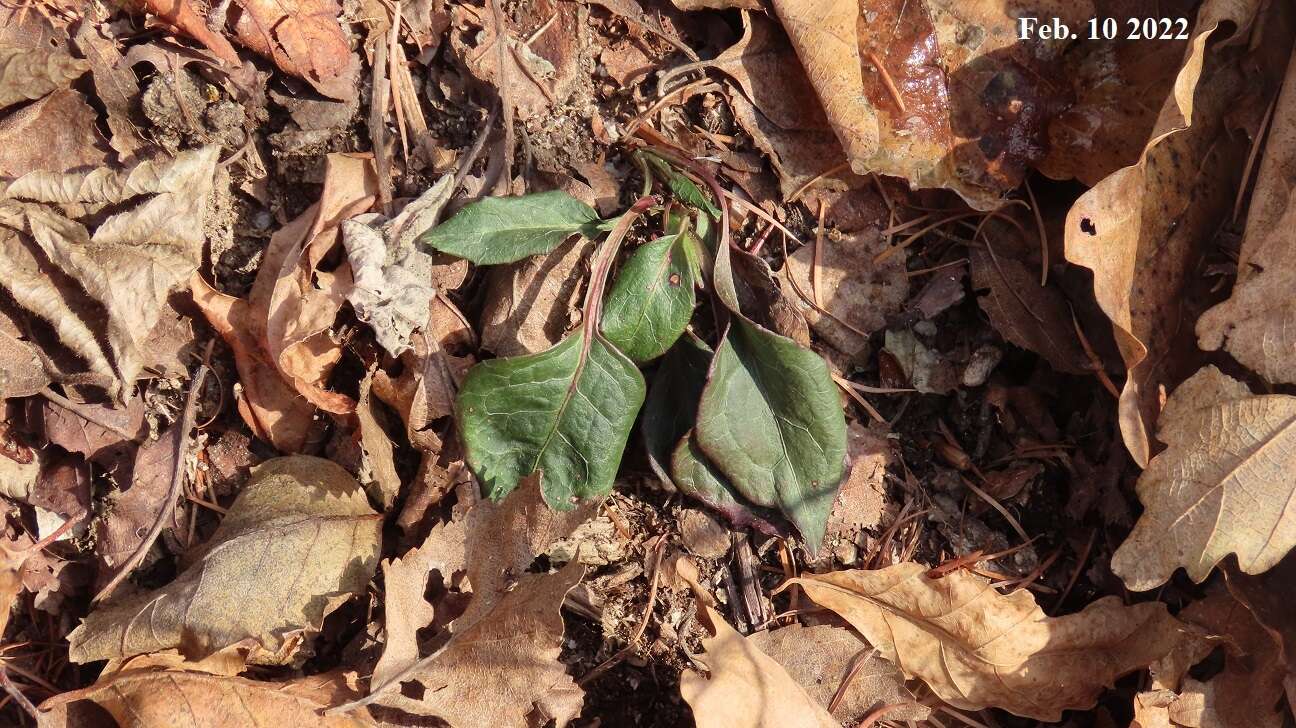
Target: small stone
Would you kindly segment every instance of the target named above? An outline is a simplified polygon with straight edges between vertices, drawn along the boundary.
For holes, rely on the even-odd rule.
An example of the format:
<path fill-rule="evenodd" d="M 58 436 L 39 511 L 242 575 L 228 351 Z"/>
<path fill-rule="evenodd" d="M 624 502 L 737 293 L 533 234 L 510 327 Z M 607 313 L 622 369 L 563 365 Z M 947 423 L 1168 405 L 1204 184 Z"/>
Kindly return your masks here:
<path fill-rule="evenodd" d="M 978 387 L 984 385 L 990 375 L 1001 360 L 1003 355 L 1002 351 L 996 347 L 988 344 L 980 347 L 973 353 L 964 370 L 962 377 L 962 384 L 966 387 Z"/>

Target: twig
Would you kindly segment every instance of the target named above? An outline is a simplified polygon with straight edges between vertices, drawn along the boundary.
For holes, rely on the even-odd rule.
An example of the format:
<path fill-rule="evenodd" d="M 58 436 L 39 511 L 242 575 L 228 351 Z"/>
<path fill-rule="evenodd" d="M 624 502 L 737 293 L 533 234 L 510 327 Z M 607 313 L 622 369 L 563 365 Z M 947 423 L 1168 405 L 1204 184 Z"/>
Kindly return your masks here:
<path fill-rule="evenodd" d="M 871 51 L 866 51 L 866 55 L 878 72 L 882 82 L 888 93 L 896 104 L 901 113 L 907 113 L 907 109 L 902 96 L 894 81 L 877 55 Z"/>
<path fill-rule="evenodd" d="M 1258 129 L 1247 158 L 1235 200 L 1230 221 L 1236 223 L 1240 214 L 1245 196 L 1250 184 L 1251 172 L 1272 118 L 1276 106 L 1277 96 L 1275 96 L 1268 107 Z"/>
<path fill-rule="evenodd" d="M 511 82 L 506 55 L 509 45 L 507 41 L 508 28 L 499 4 L 499 0 L 488 0 L 495 25 L 498 61 L 496 82 L 497 92 L 504 116 L 504 156 L 503 179 L 506 189 L 511 189 L 513 182 L 514 150 L 515 142 L 513 125 L 515 110 L 507 93 L 511 86 Z"/>
<path fill-rule="evenodd" d="M 968 478 L 962 477 L 964 484 L 974 493 L 1002 515 L 1018 535 L 1026 542 L 1031 540 L 1018 521 L 1007 509 L 994 498 L 986 492 L 977 486 Z"/>
<path fill-rule="evenodd" d="M 0 685 L 14 700 L 19 706 L 33 718 L 39 721 L 40 716 L 36 708 L 31 702 L 11 681 L 4 666 L 0 666 Z"/>
<path fill-rule="evenodd" d="M 785 202 L 789 204 L 796 201 L 812 186 L 822 180 L 833 175 L 850 168 L 849 162 L 844 162 L 831 167 L 811 178 L 801 185 L 787 197 Z"/>
<path fill-rule="evenodd" d="M 636 630 L 622 649 L 576 681 L 577 686 L 583 686 L 596 679 L 626 658 L 634 650 L 643 634 L 651 618 L 653 609 L 655 605 L 660 581 L 660 566 L 665 550 L 666 541 L 663 537 L 655 547 L 655 551 L 650 589 L 645 610 Z"/>
<path fill-rule="evenodd" d="M 499 115 L 501 102 L 497 100 L 489 113 L 486 121 L 474 140 L 472 146 L 461 160 L 455 174 L 450 194 L 453 195 L 471 170 L 473 164 L 483 149 L 491 133 L 495 122 Z"/>
<path fill-rule="evenodd" d="M 1078 580 L 1079 577 L 1082 572 L 1094 545 L 1097 533 L 1097 527 L 1091 530 L 1087 542 L 1078 559 L 1076 568 L 1064 589 L 1049 611 L 1054 612 L 1061 606 Z"/>
<path fill-rule="evenodd" d="M 818 207 L 818 221 L 814 246 L 812 253 L 810 284 L 813 300 L 818 307 L 823 305 L 821 295 L 822 286 L 821 277 L 822 250 L 823 246 L 826 205 L 821 197 Z"/>
<path fill-rule="evenodd" d="M 1030 201 L 1030 205 L 1036 222 L 1040 241 L 1042 261 L 1041 267 L 1040 287 L 1046 286 L 1049 264 L 1049 250 L 1047 236 L 1041 212 L 1028 180 L 1024 184 Z"/>
<path fill-rule="evenodd" d="M 190 445 L 191 431 L 196 423 L 198 401 L 202 391 L 202 386 L 209 369 L 208 361 L 214 344 L 214 339 L 208 343 L 204 361 L 195 372 L 180 421 L 175 450 L 175 459 L 168 491 L 148 532 L 119 571 L 92 600 L 95 605 L 108 597 L 123 580 L 137 567 L 160 534 L 166 521 L 173 511 L 184 481 L 185 463 Z"/>
<path fill-rule="evenodd" d="M 852 659 L 847 672 L 834 694 L 827 708 L 829 713 L 833 713 L 837 710 L 849 687 L 864 664 L 873 656 L 880 653 L 876 647 L 865 647 L 857 652 Z"/>
<path fill-rule="evenodd" d="M 140 438 L 135 434 L 129 432 L 120 426 L 106 421 L 80 404 L 74 402 L 46 387 L 40 391 L 41 395 L 54 404 L 73 413 L 91 423 L 119 435 L 128 441 L 139 442 Z"/>
<path fill-rule="evenodd" d="M 401 140 L 402 152 L 402 158 L 408 162 L 409 151 L 404 110 L 397 77 L 399 45 L 398 40 L 401 26 L 402 0 L 395 0 L 389 38 L 388 61 L 389 95 L 396 118 L 398 132 Z"/>

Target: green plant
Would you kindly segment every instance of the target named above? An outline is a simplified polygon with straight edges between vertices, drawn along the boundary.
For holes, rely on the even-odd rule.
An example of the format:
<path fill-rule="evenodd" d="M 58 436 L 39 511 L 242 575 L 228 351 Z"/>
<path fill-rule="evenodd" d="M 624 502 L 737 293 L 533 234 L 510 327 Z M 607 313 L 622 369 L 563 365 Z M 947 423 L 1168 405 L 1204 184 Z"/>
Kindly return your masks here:
<path fill-rule="evenodd" d="M 635 156 L 645 174 L 644 194 L 619 218 L 601 221 L 595 211 L 561 191 L 481 200 L 419 237 L 423 244 L 481 265 L 506 263 L 549 251 L 574 234 L 606 237 L 595 255 L 580 328 L 545 352 L 482 362 L 469 372 L 456 401 L 457 421 L 470 465 L 487 495 L 500 499 L 524 477 L 540 471 L 544 497 L 552 508 L 567 509 L 579 498 L 603 495 L 611 489 L 635 421 L 644 410 L 641 429 L 651 462 L 660 475 L 739 523 L 765 523 L 761 509 L 779 509 L 796 527 L 812 550 L 818 545 L 846 465 L 846 426 L 839 396 L 826 363 L 815 353 L 757 323 L 741 306 L 732 255 L 748 253 L 731 250 L 727 203 L 721 188 L 705 171 L 666 152 L 640 150 Z M 665 234 L 642 244 L 627 257 L 609 291 L 606 284 L 625 238 L 644 215 L 660 216 Z M 698 307 L 698 288 L 711 292 L 710 320 L 717 322 L 714 349 L 687 330 Z M 647 388 L 639 367 L 660 359 L 651 388 Z M 651 195 L 659 182 L 668 202 Z"/>

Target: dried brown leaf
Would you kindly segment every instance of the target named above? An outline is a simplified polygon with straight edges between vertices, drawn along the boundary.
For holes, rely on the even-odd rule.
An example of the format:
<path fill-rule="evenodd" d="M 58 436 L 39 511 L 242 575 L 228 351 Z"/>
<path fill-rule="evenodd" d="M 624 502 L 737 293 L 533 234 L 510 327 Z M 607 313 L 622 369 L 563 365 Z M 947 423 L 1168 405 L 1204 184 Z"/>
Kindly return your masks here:
<path fill-rule="evenodd" d="M 572 324 L 582 288 L 585 261 L 592 253 L 595 244 L 582 237 L 578 237 L 559 246 L 550 253 L 525 259 L 516 263 L 491 268 L 486 279 L 486 300 L 481 319 L 482 347 L 502 358 L 542 351 L 557 343 Z"/>
<path fill-rule="evenodd" d="M 59 694 L 42 704 L 41 728 L 73 728 L 90 724 L 93 714 L 85 705 L 87 701 L 97 705 L 121 725 L 136 728 L 169 728 L 182 725 L 205 726 L 228 725 L 287 726 L 309 725 L 321 728 L 364 728 L 378 726 L 365 709 L 339 716 L 320 716 L 319 711 L 355 696 L 341 675 L 321 674 L 286 682 L 266 682 L 180 670 L 130 669 L 102 677 L 91 687 Z"/>
<path fill-rule="evenodd" d="M 195 562 L 169 584 L 153 591 L 115 600 L 98 607 L 69 637 L 71 658 L 79 663 L 178 648 L 190 659 L 198 659 L 248 638 L 254 639 L 268 654 L 259 661 L 284 662 L 301 635 L 317 631 L 326 615 L 353 594 L 363 591 L 377 564 L 381 525 L 357 482 L 337 464 L 317 458 L 296 455 L 260 464 Z"/>
<path fill-rule="evenodd" d="M 182 435 L 180 426 L 174 425 L 158 439 L 146 442 L 138 448 L 129 474 L 120 474 L 121 489 L 112 492 L 105 500 L 105 515 L 93 523 L 96 539 L 95 555 L 108 568 L 100 570 L 100 577 L 103 583 L 124 563 L 128 560 L 162 510 L 170 509 L 164 527 L 173 529 L 179 525 L 176 506 L 165 501 L 176 465 L 177 449 Z"/>
<path fill-rule="evenodd" d="M 383 652 L 373 672 L 372 684 L 381 685 L 416 662 L 419 657 L 417 631 L 431 624 L 436 612 L 424 597 L 430 573 L 436 565 L 436 539 L 429 537 L 421 547 L 409 551 L 402 557 L 383 561 L 381 566 L 384 586 L 384 626 Z"/>
<path fill-rule="evenodd" d="M 1158 437 L 1169 446 L 1152 460 L 1139 479 L 1136 490 L 1145 509 L 1129 536 L 1112 557 L 1112 569 L 1132 590 L 1145 591 L 1161 585 L 1181 566 L 1195 582 L 1202 582 L 1229 553 L 1236 554 L 1241 571 L 1256 575 L 1276 565 L 1296 543 L 1296 483 L 1290 476 L 1292 453 L 1296 451 L 1296 397 L 1281 395 L 1253 396 L 1244 384 L 1225 375 L 1213 367 L 1206 367 L 1177 387 L 1163 410 Z"/>
<path fill-rule="evenodd" d="M 371 397 L 373 376 L 371 372 L 360 384 L 360 395 L 356 410 L 361 447 L 364 449 L 374 485 L 372 494 L 385 510 L 390 508 L 400 491 L 401 481 L 396 470 L 394 455 L 394 446 L 379 420 L 381 413 Z"/>
<path fill-rule="evenodd" d="M 79 93 L 70 89 L 60 89 L 31 104 L 9 114 L 0 120 L 0 175 L 10 178 L 41 170 L 63 171 L 103 166 L 107 160 L 106 145 L 96 129 L 96 113 Z"/>
<path fill-rule="evenodd" d="M 1247 29 L 1259 3 L 1216 0 L 1201 5 L 1194 32 L 1171 94 L 1164 100 L 1156 125 L 1137 163 L 1110 174 L 1076 201 L 1066 217 L 1065 250 L 1068 261 L 1094 270 L 1094 298 L 1110 319 L 1128 374 L 1121 396 L 1119 417 L 1123 438 L 1136 462 L 1145 467 L 1153 451 L 1148 437 L 1156 418 L 1159 385 L 1173 380 L 1175 359 L 1168 355 L 1182 326 L 1185 285 L 1198 260 L 1201 238 L 1215 229 L 1220 216 L 1232 202 L 1236 188 L 1230 176 L 1237 174 L 1242 147 L 1220 142 L 1224 114 L 1246 81 L 1235 64 L 1227 63 L 1227 41 L 1240 31 L 1206 49 L 1220 27 Z"/>
<path fill-rule="evenodd" d="M 832 717 L 848 725 L 856 725 L 868 715 L 885 705 L 898 706 L 885 713 L 888 719 L 898 721 L 925 721 L 931 712 L 927 706 L 920 704 L 904 684 L 904 678 L 896 666 L 884 659 L 852 630 L 829 625 L 803 626 L 795 623 L 789 626 L 753 633 L 747 640 L 786 669 L 789 675 L 821 706 L 827 707 L 844 682 L 850 681 Z"/>
<path fill-rule="evenodd" d="M 585 568 L 574 562 L 555 574 L 521 574 L 516 586 L 493 602 L 488 609 L 470 619 L 467 614 L 455 623 L 452 639 L 408 678 L 424 686 L 423 699 L 415 700 L 394 691 L 384 694 L 378 703 L 416 715 L 435 716 L 455 726 L 526 728 L 531 724 L 527 717 L 544 706 L 559 703 L 570 708 L 579 691 L 559 657 L 565 627 L 559 610 L 565 596 L 581 579 Z M 562 727 L 576 715 L 548 715 Z M 579 712 L 579 701 L 573 707 Z"/>
<path fill-rule="evenodd" d="M 219 149 L 210 145 L 161 162 L 142 162 L 123 172 L 102 168 L 86 173 L 31 172 L 10 183 L 0 204 L 0 262 L 8 272 L 0 283 L 16 305 L 48 322 L 61 343 L 84 360 L 87 370 L 114 395 L 123 393 L 153 360 L 146 341 L 160 319 L 170 291 L 184 284 L 196 269 L 204 240 L 203 225 Z M 94 233 L 49 205 L 123 203 L 141 195 L 146 199 L 101 221 Z"/>
<path fill-rule="evenodd" d="M 360 70 L 359 58 L 353 51 L 339 21 L 341 10 L 338 0 L 238 0 L 241 11 L 233 25 L 236 37 L 242 45 L 265 57 L 272 59 L 281 70 L 304 80 L 320 93 L 333 99 L 346 100 L 356 97 Z"/>
<path fill-rule="evenodd" d="M 86 61 L 72 57 L 63 49 L 44 47 L 24 48 L 0 45 L 0 107 L 5 107 L 20 101 L 38 99 L 56 89 L 64 88 L 88 69 Z"/>
<path fill-rule="evenodd" d="M 724 621 L 723 617 L 708 606 L 699 603 L 699 616 L 712 634 L 702 640 L 706 653 L 701 658 L 710 671 L 709 679 L 691 671 L 680 676 L 680 691 L 692 710 L 698 728 L 838 728 L 839 724 L 778 662 L 763 652 L 753 638 L 745 638 Z"/>
<path fill-rule="evenodd" d="M 1075 374 L 1088 373 L 1088 359 L 1076 334 L 1070 309 L 1063 293 L 1051 285 L 1041 286 L 1038 273 L 1027 269 L 1020 261 L 1000 256 L 994 257 L 985 249 L 969 250 L 973 288 L 988 290 L 987 294 L 978 298 L 978 303 L 993 325 L 1007 341 L 1041 355 L 1058 371 Z"/>
<path fill-rule="evenodd" d="M 109 142 L 118 155 L 118 162 L 130 162 L 145 144 L 133 120 L 140 92 L 139 85 L 134 73 L 127 65 L 108 24 L 83 22 L 75 35 L 75 43 L 90 67 L 96 96 L 107 112 L 107 124 L 111 137 Z"/>
<path fill-rule="evenodd" d="M 842 571 L 820 575 L 805 575 L 789 583 L 800 585 L 812 600 L 840 614 L 908 677 L 921 678 L 941 699 L 954 706 L 972 711 L 994 706 L 1019 715 L 1046 721 L 1059 721 L 1063 710 L 1092 708 L 1103 688 L 1120 676 L 1146 666 L 1169 651 L 1180 638 L 1181 626 L 1159 602 L 1124 606 L 1116 596 L 1097 600 L 1080 613 L 1059 617 L 1047 617 L 1026 589 L 1002 595 L 986 579 L 960 570 L 938 579 L 929 578 L 924 565 L 907 561 L 881 570 Z"/>
<path fill-rule="evenodd" d="M 144 400 L 136 397 L 122 407 L 87 402 L 78 405 L 79 412 L 89 415 L 90 419 L 50 401 L 43 401 L 41 410 L 47 440 L 69 451 L 83 455 L 89 460 L 111 468 L 130 456 L 131 443 L 120 433 L 129 433 L 139 438 L 147 434 Z"/>
<path fill-rule="evenodd" d="M 309 435 L 315 408 L 310 402 L 298 396 L 296 390 L 272 363 L 256 335 L 256 318 L 248 302 L 216 291 L 196 272 L 189 281 L 194 301 L 211 325 L 232 349 L 241 387 L 237 401 L 238 411 L 255 436 L 270 443 L 282 452 L 292 453 L 304 450 Z"/>
<path fill-rule="evenodd" d="M 36 348 L 22 338 L 21 332 L 17 325 L 4 311 L 0 309 L 0 400 L 16 397 L 24 397 L 37 393 L 49 383 Z"/>
<path fill-rule="evenodd" d="M 256 314 L 256 329 L 268 358 L 303 397 L 318 407 L 337 414 L 347 414 L 354 410 L 355 402 L 344 395 L 324 389 L 324 383 L 342 354 L 342 346 L 329 331 L 351 285 L 351 273 L 348 265 L 331 272 L 319 269 L 322 260 L 340 241 L 340 223 L 367 210 L 377 198 L 378 182 L 372 160 L 366 156 L 347 154 L 330 154 L 326 159 L 324 187 L 318 202 L 272 236 L 247 302 Z"/>

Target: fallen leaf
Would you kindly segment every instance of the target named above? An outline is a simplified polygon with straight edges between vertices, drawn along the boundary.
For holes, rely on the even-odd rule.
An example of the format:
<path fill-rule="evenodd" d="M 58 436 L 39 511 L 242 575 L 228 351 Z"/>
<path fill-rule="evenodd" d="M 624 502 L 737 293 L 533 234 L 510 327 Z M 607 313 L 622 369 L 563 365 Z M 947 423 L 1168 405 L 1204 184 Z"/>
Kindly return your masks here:
<path fill-rule="evenodd" d="M 336 414 L 350 414 L 356 405 L 348 396 L 325 389 L 323 384 L 342 355 L 342 347 L 330 330 L 351 286 L 349 266 L 328 273 L 320 269 L 321 260 L 340 242 L 340 223 L 367 210 L 377 199 L 378 181 L 372 160 L 367 155 L 331 154 L 326 157 L 324 187 L 318 202 L 272 236 L 247 302 L 256 314 L 255 325 L 268 358 L 292 385 L 311 404 Z"/>
<path fill-rule="evenodd" d="M 395 357 L 411 348 L 411 336 L 416 329 L 426 329 L 430 302 L 438 291 L 431 283 L 434 263 L 431 257 L 414 248 L 413 230 L 433 225 L 451 195 L 454 177 L 447 174 L 408 206 L 395 218 L 388 220 L 377 215 L 365 216 L 341 223 L 342 239 L 352 271 L 353 288 L 345 294 L 360 319 L 370 324 L 380 345 Z"/>
<path fill-rule="evenodd" d="M 779 663 L 764 653 L 752 638 L 745 638 L 726 623 L 721 615 L 707 605 L 699 604 L 699 616 L 711 634 L 701 640 L 706 653 L 701 658 L 711 672 L 708 679 L 691 670 L 680 675 L 680 692 L 691 708 L 698 728 L 839 728 L 839 722 L 808 694 Z"/>
<path fill-rule="evenodd" d="M 360 394 L 356 410 L 361 448 L 364 449 L 373 481 L 372 496 L 386 510 L 392 506 L 400 492 L 401 481 L 396 469 L 394 457 L 394 446 L 379 420 L 380 411 L 371 398 L 373 376 L 372 372 L 360 383 Z"/>
<path fill-rule="evenodd" d="M 1237 174 L 1239 157 L 1246 149 L 1218 144 L 1222 119 L 1235 95 L 1246 82 L 1240 70 L 1223 54 L 1230 40 L 1248 27 L 1258 3 L 1216 1 L 1203 4 L 1171 95 L 1164 100 L 1158 120 L 1138 161 L 1109 175 L 1076 200 L 1066 218 L 1065 251 L 1068 261 L 1094 270 L 1094 296 L 1112 322 L 1115 339 L 1129 372 L 1120 399 L 1119 421 L 1126 446 L 1139 466 L 1146 466 L 1153 450 L 1148 436 L 1156 419 L 1159 386 L 1172 375 L 1166 369 L 1175 362 L 1166 356 L 1180 327 L 1185 282 L 1195 269 L 1201 237 L 1210 233 L 1233 199 L 1236 188 L 1228 175 Z M 1221 26 L 1235 28 L 1233 35 L 1215 39 Z"/>
<path fill-rule="evenodd" d="M 884 429 L 878 430 L 853 421 L 848 426 L 848 445 L 847 456 L 850 462 L 849 472 L 838 493 L 827 523 L 826 538 L 851 534 L 862 529 L 873 529 L 880 526 L 886 511 L 886 477 L 888 466 L 895 462 L 891 444 Z"/>
<path fill-rule="evenodd" d="M 159 320 L 170 291 L 184 284 L 197 267 L 204 238 L 203 223 L 219 150 L 210 145 L 161 162 L 142 162 L 125 171 L 99 169 L 85 173 L 31 172 L 9 183 L 0 207 L 0 261 L 9 273 L 1 283 L 17 306 L 47 321 L 61 342 L 84 360 L 84 366 L 119 400 L 151 360 L 145 341 Z M 97 205 L 125 203 L 143 195 L 144 201 L 102 220 L 92 236 L 84 225 L 41 203 L 72 205 L 78 203 Z M 62 372 L 48 372 L 53 378 L 66 377 Z"/>
<path fill-rule="evenodd" d="M 1050 285 L 1041 286 L 1038 273 L 1029 270 L 1018 260 L 992 255 L 986 248 L 969 250 L 973 288 L 987 290 L 987 294 L 978 298 L 978 303 L 993 325 L 1007 341 L 1044 357 L 1056 371 L 1077 374 L 1089 373 L 1088 359 L 1075 332 L 1071 311 L 1063 293 Z"/>
<path fill-rule="evenodd" d="M 409 699 L 396 690 L 384 694 L 377 703 L 417 715 L 434 716 L 456 726 L 497 726 L 503 728 L 525 728 L 531 724 L 527 717 L 556 693 L 569 697 L 580 693 L 563 663 L 558 660 L 565 627 L 559 610 L 566 594 L 581 580 L 585 568 L 574 561 L 555 574 L 523 574 L 514 588 L 498 598 L 477 620 L 456 626 L 448 643 L 405 679 L 417 681 L 424 689 L 422 700 Z M 574 716 L 551 716 L 562 727 Z"/>
<path fill-rule="evenodd" d="M 920 677 L 938 697 L 955 707 L 973 711 L 995 706 L 1021 716 L 1046 721 L 1059 721 L 1063 710 L 1092 708 L 1102 690 L 1122 675 L 1145 667 L 1169 651 L 1180 637 L 1181 626 L 1159 602 L 1125 606 L 1117 596 L 1099 599 L 1077 614 L 1047 618 L 1027 589 L 1001 595 L 986 579 L 960 570 L 938 579 L 927 577 L 928 567 L 906 561 L 884 569 L 843 571 L 820 575 L 806 574 L 787 583 L 799 585 L 809 598 L 842 616 L 908 677 Z"/>
<path fill-rule="evenodd" d="M 1206 311 L 1197 321 L 1196 331 L 1201 348 L 1207 350 L 1225 349 L 1238 361 L 1274 384 L 1296 382 L 1296 366 L 1289 355 L 1294 346 L 1290 331 L 1296 320 L 1296 309 L 1287 293 L 1296 283 L 1296 257 L 1285 244 L 1280 244 L 1274 239 L 1283 238 L 1296 222 L 1296 206 L 1288 208 L 1265 236 L 1248 234 L 1248 240 L 1258 239 L 1256 252 L 1238 267 L 1239 279 L 1228 300 Z M 1245 268 L 1254 272 L 1243 280 L 1241 272 Z"/>
<path fill-rule="evenodd" d="M 340 24 L 341 6 L 336 0 L 239 0 L 238 4 L 242 11 L 233 22 L 237 39 L 244 46 L 265 57 L 272 59 L 281 70 L 304 80 L 320 93 L 331 98 L 345 100 L 356 96 L 360 70 L 360 62 Z"/>
<path fill-rule="evenodd" d="M 189 281 L 194 301 L 209 323 L 231 348 L 241 385 L 236 405 L 242 418 L 256 437 L 270 443 L 280 451 L 290 453 L 301 452 L 306 446 L 315 410 L 314 405 L 298 395 L 294 387 L 274 365 L 256 335 L 258 328 L 255 313 L 248 302 L 216 291 L 196 272 Z"/>
<path fill-rule="evenodd" d="M 1236 554 L 1241 571 L 1257 575 L 1276 565 L 1296 543 L 1296 515 L 1290 507 L 1296 497 L 1296 484 L 1286 474 L 1296 412 L 1296 397 L 1285 395 L 1252 396 L 1247 386 L 1209 365 L 1179 386 L 1170 397 L 1162 413 L 1158 435 L 1169 447 L 1153 459 L 1138 480 L 1137 493 L 1145 509 L 1127 539 L 1112 556 L 1112 569 L 1132 591 L 1145 591 L 1166 583 L 1176 568 L 1183 567 L 1194 581 L 1202 582 L 1229 553 Z"/>
<path fill-rule="evenodd" d="M 822 240 L 823 247 L 816 256 L 815 243 L 805 245 L 789 256 L 782 272 L 784 277 L 798 293 L 796 300 L 800 309 L 815 332 L 834 348 L 849 356 L 859 355 L 867 347 L 868 335 L 884 327 L 888 316 L 900 310 L 909 296 L 909 284 L 903 255 L 893 255 L 879 263 L 874 258 L 889 247 L 875 228 L 851 235 L 826 234 Z M 832 315 L 825 315 L 820 308 Z"/>
<path fill-rule="evenodd" d="M 87 402 L 78 405 L 78 409 L 94 419 L 88 419 L 80 414 L 47 400 L 41 405 L 45 436 L 48 441 L 69 451 L 83 455 L 88 460 L 111 468 L 130 455 L 131 444 L 121 433 L 129 433 L 138 438 L 148 434 L 145 418 L 145 402 L 140 398 L 134 398 L 123 407 Z M 104 426 L 109 424 L 116 430 Z"/>
<path fill-rule="evenodd" d="M 897 721 L 925 721 L 932 711 L 920 703 L 906 687 L 899 669 L 883 658 L 851 630 L 829 625 L 802 626 L 796 623 L 787 626 L 753 633 L 747 639 L 754 647 L 779 663 L 788 673 L 820 706 L 827 707 L 843 684 L 848 684 L 836 709 L 832 713 L 834 720 L 854 726 L 882 706 L 897 706 L 886 713 L 886 718 Z"/>
<path fill-rule="evenodd" d="M 1296 585 L 1296 554 L 1290 553 L 1276 566 L 1262 574 L 1256 575 L 1246 574 L 1227 564 L 1225 570 L 1228 589 L 1235 599 L 1250 609 L 1257 622 L 1267 630 L 1280 645 L 1283 659 L 1291 672 L 1296 672 L 1296 616 L 1290 608 L 1288 596 Z"/>
<path fill-rule="evenodd" d="M 106 146 L 96 127 L 95 111 L 78 92 L 70 89 L 60 89 L 31 104 L 13 112 L 0 120 L 0 175 L 11 178 L 41 170 L 62 172 L 104 166 L 107 160 Z"/>
<path fill-rule="evenodd" d="M 320 716 L 321 710 L 354 697 L 354 692 L 338 674 L 320 674 L 285 682 L 268 682 L 179 670 L 130 669 L 105 676 L 89 687 L 59 694 L 41 704 L 41 727 L 72 728 L 90 724 L 94 713 L 83 704 L 88 701 L 98 706 L 121 725 L 136 728 L 168 728 L 179 725 L 310 725 L 322 728 L 362 728 L 378 726 L 365 709 L 339 716 Z"/>
<path fill-rule="evenodd" d="M 480 322 L 482 348 L 499 356 L 509 357 L 540 352 L 557 343 L 570 326 L 584 282 L 583 269 L 595 247 L 594 243 L 582 237 L 561 245 L 548 254 L 535 256 L 515 263 L 490 269 L 486 278 L 486 299 Z"/>
<path fill-rule="evenodd" d="M 436 563 L 436 539 L 430 535 L 421 547 L 412 549 L 399 558 L 384 560 L 381 565 L 384 589 L 384 625 L 383 652 L 372 673 L 372 684 L 381 685 L 415 663 L 419 657 L 417 632 L 432 623 L 435 612 L 424 596 L 430 574 Z"/>
<path fill-rule="evenodd" d="M 20 329 L 4 311 L 0 309 L 0 400 L 29 396 L 37 393 L 49 383 L 37 351 L 32 345 L 23 339 Z"/>
<path fill-rule="evenodd" d="M 108 568 L 100 570 L 101 583 L 105 583 L 132 554 L 161 512 L 167 511 L 165 528 L 177 528 L 180 523 L 177 516 L 178 506 L 166 501 L 172 476 L 175 470 L 178 446 L 184 434 L 178 424 L 168 429 L 159 439 L 146 442 L 136 450 L 133 464 L 126 473 L 119 474 L 119 489 L 112 492 L 104 500 L 104 514 L 94 522 L 97 558 Z"/>
<path fill-rule="evenodd" d="M 353 594 L 363 591 L 377 564 L 381 524 L 355 480 L 338 465 L 318 458 L 296 456 L 271 460 L 258 466 L 200 555 L 170 584 L 149 592 L 114 600 L 99 606 L 69 637 L 71 659 L 80 663 L 177 648 L 190 659 L 198 659 L 245 639 L 254 638 L 267 654 L 264 659 L 276 664 L 292 656 L 281 652 L 295 644 L 290 635 L 318 631 L 325 616 Z"/>
<path fill-rule="evenodd" d="M 135 105 L 140 92 L 138 82 L 133 72 L 126 64 L 109 24 L 83 22 L 75 35 L 76 46 L 88 63 L 92 76 L 96 96 L 105 107 L 111 147 L 117 152 L 119 163 L 133 162 L 137 152 L 146 145 L 135 123 Z"/>
<path fill-rule="evenodd" d="M 24 48 L 9 46 L 0 46 L 0 107 L 6 107 L 20 101 L 38 99 L 54 90 L 67 87 L 72 81 L 86 72 L 88 65 L 85 60 L 74 58 L 63 49 L 46 47 Z"/>

